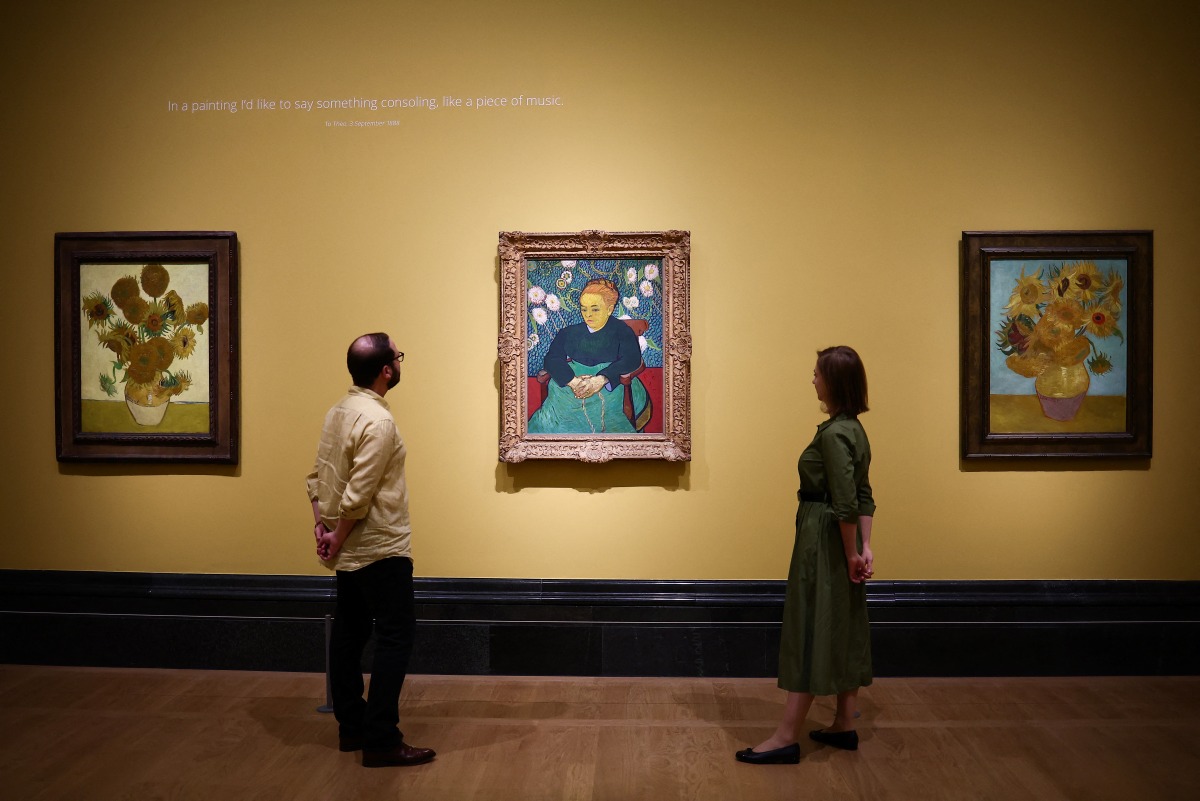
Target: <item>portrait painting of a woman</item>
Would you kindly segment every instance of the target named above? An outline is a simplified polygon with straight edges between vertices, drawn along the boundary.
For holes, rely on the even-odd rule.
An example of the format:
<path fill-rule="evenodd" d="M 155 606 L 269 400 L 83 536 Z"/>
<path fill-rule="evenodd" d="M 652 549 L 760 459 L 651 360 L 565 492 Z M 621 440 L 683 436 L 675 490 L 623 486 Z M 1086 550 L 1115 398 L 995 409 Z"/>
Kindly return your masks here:
<path fill-rule="evenodd" d="M 690 231 L 611 232 L 592 230 L 543 234 L 502 230 L 498 240 L 500 299 L 498 340 L 500 407 L 499 460 L 514 465 L 528 460 L 563 459 L 599 464 L 615 460 L 652 459 L 683 463 L 691 459 L 690 408 Z"/>
<path fill-rule="evenodd" d="M 640 374 L 647 368 L 643 360 L 643 336 L 648 327 L 647 320 L 613 316 L 621 301 L 621 293 L 615 282 L 606 278 L 593 278 L 584 285 L 578 295 L 578 309 L 582 320 L 562 327 L 554 332 L 536 375 L 538 384 L 544 388 L 544 397 L 528 421 L 528 433 L 564 434 L 635 433 L 644 429 L 652 413 L 653 403 Z M 545 319 L 545 310 L 536 307 L 532 320 Z M 552 306 L 561 306 L 555 295 Z"/>

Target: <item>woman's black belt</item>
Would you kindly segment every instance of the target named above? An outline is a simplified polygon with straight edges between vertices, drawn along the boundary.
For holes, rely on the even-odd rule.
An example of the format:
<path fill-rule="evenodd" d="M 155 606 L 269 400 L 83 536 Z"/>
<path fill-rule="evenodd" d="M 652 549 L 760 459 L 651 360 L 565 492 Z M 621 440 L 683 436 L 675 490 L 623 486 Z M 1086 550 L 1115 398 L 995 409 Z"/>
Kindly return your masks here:
<path fill-rule="evenodd" d="M 831 498 L 828 492 L 797 491 L 799 500 L 806 502 L 823 503 L 827 504 L 831 503 Z"/>

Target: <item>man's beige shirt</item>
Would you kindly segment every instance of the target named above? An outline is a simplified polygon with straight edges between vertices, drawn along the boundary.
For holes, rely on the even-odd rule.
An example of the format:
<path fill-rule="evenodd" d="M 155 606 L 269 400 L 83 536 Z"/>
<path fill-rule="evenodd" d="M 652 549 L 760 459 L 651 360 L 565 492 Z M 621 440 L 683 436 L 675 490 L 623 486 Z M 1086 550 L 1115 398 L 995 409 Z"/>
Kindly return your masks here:
<path fill-rule="evenodd" d="M 354 386 L 326 415 L 314 468 L 307 478 L 309 501 L 317 501 L 320 517 L 328 528 L 335 528 L 339 518 L 358 520 L 336 557 L 321 564 L 332 570 L 357 570 L 381 559 L 396 556 L 411 558 L 408 497 L 404 471 L 406 450 L 388 405 L 383 397 L 368 389 Z"/>

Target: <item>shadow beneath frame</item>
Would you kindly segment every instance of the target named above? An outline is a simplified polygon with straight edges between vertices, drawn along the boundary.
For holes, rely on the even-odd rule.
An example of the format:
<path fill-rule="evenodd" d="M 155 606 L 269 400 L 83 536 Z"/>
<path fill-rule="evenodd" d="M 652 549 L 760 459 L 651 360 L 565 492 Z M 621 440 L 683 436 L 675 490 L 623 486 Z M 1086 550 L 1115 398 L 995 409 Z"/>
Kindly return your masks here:
<path fill-rule="evenodd" d="M 190 476 L 198 475 L 221 476 L 234 478 L 241 476 L 241 464 L 219 464 L 199 462 L 157 462 L 153 461 L 137 462 L 116 461 L 96 462 L 81 462 L 58 462 L 59 475 L 88 476 L 92 477 L 111 476 L 185 475 Z"/>
<path fill-rule="evenodd" d="M 1004 472 L 1117 472 L 1148 471 L 1151 466 L 1151 458 L 1139 459 L 1090 458 L 1068 457 L 1015 457 L 970 459 L 960 458 L 960 472 L 969 473 Z"/>
<path fill-rule="evenodd" d="M 690 489 L 690 463 L 646 460 L 619 460 L 598 464 L 555 459 L 551 460 L 531 460 L 514 464 L 499 462 L 496 469 L 496 488 L 498 492 L 515 493 L 528 488 L 568 488 L 591 493 L 604 492 L 615 487 L 658 487 L 671 491 Z"/>

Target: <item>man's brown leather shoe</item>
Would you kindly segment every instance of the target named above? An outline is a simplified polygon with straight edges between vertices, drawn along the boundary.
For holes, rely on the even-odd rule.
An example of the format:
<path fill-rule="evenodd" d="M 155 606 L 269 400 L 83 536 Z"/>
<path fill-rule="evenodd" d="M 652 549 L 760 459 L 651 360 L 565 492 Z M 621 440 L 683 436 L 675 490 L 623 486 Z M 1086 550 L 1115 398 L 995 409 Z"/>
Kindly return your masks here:
<path fill-rule="evenodd" d="M 391 749 L 379 750 L 363 750 L 362 766 L 369 767 L 409 766 L 422 764 L 433 760 L 436 755 L 435 751 L 431 749 L 414 747 L 402 742 Z"/>

